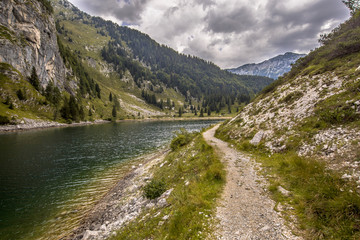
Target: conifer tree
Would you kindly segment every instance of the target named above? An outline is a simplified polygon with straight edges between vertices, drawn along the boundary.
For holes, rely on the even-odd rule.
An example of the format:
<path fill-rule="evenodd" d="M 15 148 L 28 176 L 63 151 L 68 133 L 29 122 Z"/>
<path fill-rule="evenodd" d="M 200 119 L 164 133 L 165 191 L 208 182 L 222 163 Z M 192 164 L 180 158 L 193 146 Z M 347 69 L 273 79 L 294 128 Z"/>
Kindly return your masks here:
<path fill-rule="evenodd" d="M 29 78 L 29 81 L 32 86 L 34 86 L 34 88 L 38 91 L 40 91 L 40 82 L 37 74 L 36 71 L 35 67 L 33 66 L 32 70 L 31 75 Z"/>
<path fill-rule="evenodd" d="M 113 104 L 112 115 L 115 119 L 117 116 L 117 112 L 115 104 L 114 106 Z"/>
<path fill-rule="evenodd" d="M 201 108 L 199 117 L 204 117 L 204 113 L 203 108 Z"/>
<path fill-rule="evenodd" d="M 182 118 L 182 114 L 183 112 L 181 107 L 180 106 L 178 113 L 180 118 L 181 116 Z"/>

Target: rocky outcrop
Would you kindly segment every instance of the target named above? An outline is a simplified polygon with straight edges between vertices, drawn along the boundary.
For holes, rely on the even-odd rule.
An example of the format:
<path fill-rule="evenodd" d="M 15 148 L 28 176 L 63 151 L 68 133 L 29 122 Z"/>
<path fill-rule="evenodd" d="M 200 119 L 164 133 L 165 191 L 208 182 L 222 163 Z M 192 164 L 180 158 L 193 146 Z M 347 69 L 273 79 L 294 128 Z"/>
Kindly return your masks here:
<path fill-rule="evenodd" d="M 0 62 L 5 62 L 12 65 L 15 68 L 24 76 L 29 76 L 33 67 L 35 67 L 42 86 L 46 86 L 52 80 L 58 87 L 63 88 L 65 83 L 66 75 L 66 69 L 59 52 L 56 33 L 55 23 L 52 15 L 48 13 L 44 7 L 39 1 L 31 0 L 21 0 L 17 1 L 11 0 L 2 0 L 0 3 Z"/>

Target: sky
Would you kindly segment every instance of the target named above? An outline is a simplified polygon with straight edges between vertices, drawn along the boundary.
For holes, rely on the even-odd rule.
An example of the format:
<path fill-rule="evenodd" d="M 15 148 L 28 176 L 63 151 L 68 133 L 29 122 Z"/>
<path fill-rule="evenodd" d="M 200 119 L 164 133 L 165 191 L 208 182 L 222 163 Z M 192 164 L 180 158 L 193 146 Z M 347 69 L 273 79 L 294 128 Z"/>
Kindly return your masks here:
<path fill-rule="evenodd" d="M 350 15 L 348 10 L 340 0 L 70 0 L 75 6 L 92 15 L 101 17 L 138 30 L 145 33 L 158 42 L 169 46 L 182 53 L 193 55 L 215 63 L 222 68 L 233 68 L 249 63 L 257 63 L 286 52 L 306 53 L 319 46 L 318 41 L 320 34 L 329 32 L 341 23 L 348 19 Z"/>

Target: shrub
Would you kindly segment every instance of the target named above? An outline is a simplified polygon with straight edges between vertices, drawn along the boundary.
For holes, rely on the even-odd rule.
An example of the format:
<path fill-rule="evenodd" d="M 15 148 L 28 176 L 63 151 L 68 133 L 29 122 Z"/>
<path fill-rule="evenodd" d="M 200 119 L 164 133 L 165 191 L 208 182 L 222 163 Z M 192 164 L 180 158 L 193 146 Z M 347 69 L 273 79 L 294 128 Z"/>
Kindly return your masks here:
<path fill-rule="evenodd" d="M 279 102 L 283 103 L 290 104 L 294 103 L 297 100 L 301 98 L 304 94 L 302 92 L 298 91 L 293 91 L 295 92 L 292 92 L 285 97 Z"/>
<path fill-rule="evenodd" d="M 161 180 L 152 179 L 151 182 L 147 183 L 144 188 L 144 196 L 149 199 L 155 199 L 159 197 L 166 191 L 166 187 L 165 183 Z"/>
<path fill-rule="evenodd" d="M 352 122 L 358 119 L 358 115 L 356 113 L 355 109 L 353 109 L 349 106 L 345 105 L 346 106 L 337 106 L 333 108 L 323 110 L 320 114 L 320 119 L 328 123 L 333 124 L 340 124 Z"/>
<path fill-rule="evenodd" d="M 172 151 L 174 151 L 179 148 L 186 145 L 192 140 L 193 136 L 194 135 L 188 132 L 184 129 L 182 129 L 178 132 L 176 132 L 176 136 L 172 141 L 170 145 L 170 149 L 171 147 Z"/>
<path fill-rule="evenodd" d="M 20 89 L 19 90 L 18 89 L 16 93 L 18 98 L 20 101 L 26 100 L 26 97 L 24 92 Z"/>
<path fill-rule="evenodd" d="M 0 115 L 0 125 L 3 125 L 10 124 L 10 119 L 6 116 Z"/>

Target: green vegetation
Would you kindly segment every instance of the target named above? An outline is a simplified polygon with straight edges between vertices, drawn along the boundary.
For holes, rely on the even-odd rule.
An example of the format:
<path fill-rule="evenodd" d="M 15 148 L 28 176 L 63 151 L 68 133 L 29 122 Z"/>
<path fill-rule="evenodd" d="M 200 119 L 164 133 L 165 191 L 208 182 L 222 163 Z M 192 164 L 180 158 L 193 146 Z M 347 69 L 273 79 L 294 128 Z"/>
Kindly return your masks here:
<path fill-rule="evenodd" d="M 155 199 L 161 196 L 166 190 L 166 186 L 164 182 L 160 180 L 156 180 L 152 179 L 151 182 L 147 183 L 144 188 L 144 196 L 149 199 Z"/>
<path fill-rule="evenodd" d="M 146 210 L 137 218 L 128 225 L 119 231 L 117 235 L 110 239 L 172 239 L 176 240 L 191 239 L 204 239 L 210 236 L 213 230 L 211 226 L 212 221 L 211 219 L 215 212 L 215 208 L 216 200 L 220 195 L 225 179 L 225 174 L 224 167 L 214 153 L 213 149 L 205 142 L 200 134 L 192 134 L 191 143 L 178 148 L 170 153 L 164 161 L 162 167 L 157 166 L 154 170 L 153 180 L 147 185 L 153 189 L 152 191 L 144 190 L 151 193 L 149 199 L 161 194 L 165 189 L 163 188 L 166 182 L 166 189 L 173 189 L 167 201 L 170 204 L 163 208 Z"/>
<path fill-rule="evenodd" d="M 88 94 L 91 96 L 101 98 L 100 93 L 100 88 L 98 84 L 94 82 L 94 81 L 90 76 L 90 75 L 85 69 L 81 62 L 81 60 L 77 56 L 73 54 L 70 48 L 64 46 L 64 45 L 59 37 L 58 38 L 58 44 L 61 56 L 62 56 L 64 62 L 67 67 L 71 68 L 76 76 L 80 79 L 79 88 L 80 93 L 84 98 Z"/>
<path fill-rule="evenodd" d="M 5 125 L 10 124 L 10 119 L 6 116 L 4 116 L 0 115 L 0 125 Z"/>
<path fill-rule="evenodd" d="M 170 148 L 174 151 L 186 145 L 193 139 L 194 136 L 195 135 L 188 132 L 184 129 L 181 129 L 180 131 L 176 133 L 176 136 L 172 141 L 170 145 Z"/>
<path fill-rule="evenodd" d="M 41 89 L 40 83 L 39 80 L 35 67 L 33 66 L 32 70 L 31 75 L 28 79 L 31 85 L 38 91 L 42 90 Z"/>
<path fill-rule="evenodd" d="M 280 103 L 292 104 L 293 103 L 297 100 L 301 98 L 304 94 L 303 93 L 299 91 L 294 91 L 296 92 L 292 92 L 286 96 L 282 99 L 281 98 Z"/>
<path fill-rule="evenodd" d="M 10 30 L 4 26 L 0 25 L 0 38 L 9 40 L 9 41 L 13 43 L 17 42 L 16 36 L 15 33 Z"/>
<path fill-rule="evenodd" d="M 50 1 L 48 0 L 36 0 L 38 1 L 42 4 L 49 13 L 53 13 L 54 11 L 53 7 L 52 6 Z"/>

